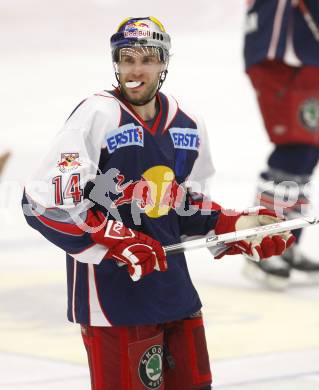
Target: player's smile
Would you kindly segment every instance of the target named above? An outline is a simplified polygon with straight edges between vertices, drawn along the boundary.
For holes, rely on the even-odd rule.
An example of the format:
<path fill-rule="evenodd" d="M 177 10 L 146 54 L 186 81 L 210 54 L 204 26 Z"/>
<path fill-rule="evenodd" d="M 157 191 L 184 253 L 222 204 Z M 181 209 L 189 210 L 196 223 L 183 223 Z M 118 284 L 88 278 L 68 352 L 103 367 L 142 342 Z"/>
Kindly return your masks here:
<path fill-rule="evenodd" d="M 136 90 L 140 88 L 143 84 L 144 86 L 144 82 L 140 81 L 127 81 L 125 84 L 126 87 L 132 90 Z"/>
<path fill-rule="evenodd" d="M 132 92 L 133 94 L 137 92 L 142 91 L 144 88 L 145 90 L 146 83 L 143 81 L 135 81 L 132 80 L 125 82 L 126 91 L 127 93 Z"/>
<path fill-rule="evenodd" d="M 142 76 L 142 78 L 139 74 L 139 78 L 129 76 L 127 77 L 120 75 L 120 77 L 122 88 L 122 92 L 129 102 L 134 105 L 142 102 L 152 97 L 156 92 L 158 84 L 158 73 L 153 74 L 149 73 Z M 123 81 L 121 80 L 123 76 Z"/>

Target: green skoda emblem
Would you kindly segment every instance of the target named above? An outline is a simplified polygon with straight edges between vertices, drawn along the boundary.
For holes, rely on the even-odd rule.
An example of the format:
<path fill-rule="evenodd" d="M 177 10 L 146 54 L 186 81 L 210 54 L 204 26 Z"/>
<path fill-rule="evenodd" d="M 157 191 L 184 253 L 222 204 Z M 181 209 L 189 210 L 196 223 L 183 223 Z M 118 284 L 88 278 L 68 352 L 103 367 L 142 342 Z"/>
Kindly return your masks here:
<path fill-rule="evenodd" d="M 300 107 L 299 116 L 299 117 L 304 127 L 311 132 L 315 132 L 319 130 L 319 101 L 314 98 L 306 100 Z"/>
<path fill-rule="evenodd" d="M 158 389 L 161 385 L 163 381 L 163 374 L 162 376 L 163 369 L 163 365 L 162 361 L 163 355 L 163 350 L 161 345 L 154 345 L 145 352 L 140 360 L 139 366 L 138 371 L 139 369 L 139 376 L 144 386 L 148 389 Z"/>

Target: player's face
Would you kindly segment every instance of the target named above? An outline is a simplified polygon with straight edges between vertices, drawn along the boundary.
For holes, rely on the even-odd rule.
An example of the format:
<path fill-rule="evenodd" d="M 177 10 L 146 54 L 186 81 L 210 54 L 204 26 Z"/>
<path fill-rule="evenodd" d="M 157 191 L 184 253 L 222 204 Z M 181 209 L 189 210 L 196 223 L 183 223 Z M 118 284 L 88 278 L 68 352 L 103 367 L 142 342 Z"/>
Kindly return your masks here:
<path fill-rule="evenodd" d="M 158 87 L 160 72 L 164 70 L 165 65 L 160 60 L 158 50 L 150 47 L 141 47 L 139 48 L 125 48 L 121 49 L 120 54 L 119 63 L 117 64 L 122 93 L 127 100 L 132 104 L 142 104 L 150 99 L 155 94 Z"/>

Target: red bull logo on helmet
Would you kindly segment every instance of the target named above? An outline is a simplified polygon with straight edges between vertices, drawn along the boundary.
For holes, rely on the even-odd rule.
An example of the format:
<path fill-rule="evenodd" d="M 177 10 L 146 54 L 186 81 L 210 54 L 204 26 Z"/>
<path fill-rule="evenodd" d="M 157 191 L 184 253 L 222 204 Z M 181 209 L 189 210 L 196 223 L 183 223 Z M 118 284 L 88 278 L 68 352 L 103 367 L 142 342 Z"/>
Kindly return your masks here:
<path fill-rule="evenodd" d="M 144 38 L 151 37 L 151 35 L 150 28 L 148 24 L 144 22 L 142 22 L 136 21 L 138 22 L 131 23 L 126 26 L 124 32 L 124 37 L 127 38 L 139 38 L 146 37 Z"/>
<path fill-rule="evenodd" d="M 141 21 L 138 21 L 131 23 L 126 27 L 130 28 L 149 28 L 149 25 L 146 23 Z"/>

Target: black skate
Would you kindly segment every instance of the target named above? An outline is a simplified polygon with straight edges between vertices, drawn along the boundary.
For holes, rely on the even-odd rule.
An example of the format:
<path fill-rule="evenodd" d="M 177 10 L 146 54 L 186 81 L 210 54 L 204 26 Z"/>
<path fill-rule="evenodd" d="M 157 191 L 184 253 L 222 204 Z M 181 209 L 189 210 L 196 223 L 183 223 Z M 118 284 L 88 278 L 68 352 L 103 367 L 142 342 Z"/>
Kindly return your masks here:
<path fill-rule="evenodd" d="M 246 258 L 246 262 L 245 266 L 243 270 L 243 274 L 248 278 L 263 284 L 269 288 L 277 290 L 282 290 L 286 288 L 288 284 L 290 275 L 290 267 L 288 263 L 284 261 L 280 256 L 273 256 L 273 257 L 256 262 Z"/>
<path fill-rule="evenodd" d="M 301 271 L 306 272 L 310 274 L 317 274 L 319 278 L 319 262 L 316 262 L 310 259 L 306 256 L 300 252 L 299 248 L 295 245 L 284 252 L 281 257 L 290 267 L 290 268 Z"/>

